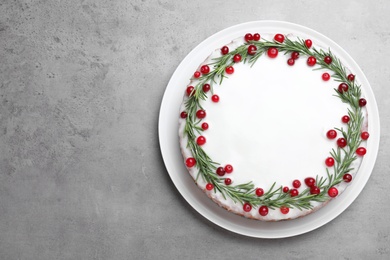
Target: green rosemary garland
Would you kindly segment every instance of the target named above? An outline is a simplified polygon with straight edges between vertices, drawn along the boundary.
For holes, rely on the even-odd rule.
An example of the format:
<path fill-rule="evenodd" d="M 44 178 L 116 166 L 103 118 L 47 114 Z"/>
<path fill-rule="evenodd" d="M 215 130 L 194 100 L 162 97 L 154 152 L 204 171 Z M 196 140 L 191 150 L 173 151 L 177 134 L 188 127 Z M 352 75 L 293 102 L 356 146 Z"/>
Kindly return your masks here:
<path fill-rule="evenodd" d="M 232 51 L 215 59 L 209 66 L 214 68 L 210 72 L 201 76 L 185 104 L 187 115 L 184 133 L 188 138 L 188 146 L 196 162 L 196 166 L 199 170 L 196 180 L 201 176 L 205 182 L 213 184 L 214 192 L 219 191 L 225 199 L 229 197 L 236 203 L 248 203 L 254 207 L 266 206 L 271 209 L 285 207 L 301 209 L 312 209 L 312 202 L 323 202 L 329 199 L 327 192 L 330 188 L 340 183 L 343 179 L 343 175 L 352 170 L 351 165 L 356 158 L 355 152 L 361 143 L 360 133 L 363 121 L 363 117 L 359 101 L 361 94 L 360 86 L 349 80 L 345 68 L 340 61 L 330 50 L 326 51 L 307 47 L 303 39 L 293 40 L 287 38 L 282 42 L 263 40 L 246 42 Z M 316 185 L 320 190 L 320 194 L 310 194 L 310 188 L 306 188 L 295 197 L 282 191 L 282 186 L 276 186 L 276 182 L 259 198 L 255 193 L 256 189 L 252 182 L 233 186 L 224 184 L 224 179 L 216 174 L 216 170 L 219 164 L 213 161 L 196 142 L 196 133 L 200 134 L 204 130 L 198 125 L 201 120 L 196 117 L 197 110 L 203 109 L 200 102 L 207 99 L 207 94 L 203 91 L 202 86 L 207 83 L 211 86 L 219 80 L 220 84 L 225 77 L 225 69 L 229 66 L 234 66 L 233 56 L 237 54 L 241 55 L 241 61 L 252 65 L 271 47 L 277 48 L 279 52 L 286 54 L 297 52 L 302 55 L 315 57 L 320 69 L 326 69 L 333 72 L 332 77 L 337 81 L 348 84 L 348 91 L 342 93 L 335 89 L 336 96 L 349 105 L 348 114 L 351 119 L 347 125 L 347 129 L 334 128 L 340 132 L 347 141 L 347 146 L 343 148 L 332 149 L 330 155 L 335 159 L 334 170 L 331 175 L 327 168 L 327 178 L 321 177 L 316 179 Z M 257 49 L 253 55 L 248 54 L 248 45 L 254 45 Z M 331 57 L 331 63 L 324 62 L 325 57 Z"/>

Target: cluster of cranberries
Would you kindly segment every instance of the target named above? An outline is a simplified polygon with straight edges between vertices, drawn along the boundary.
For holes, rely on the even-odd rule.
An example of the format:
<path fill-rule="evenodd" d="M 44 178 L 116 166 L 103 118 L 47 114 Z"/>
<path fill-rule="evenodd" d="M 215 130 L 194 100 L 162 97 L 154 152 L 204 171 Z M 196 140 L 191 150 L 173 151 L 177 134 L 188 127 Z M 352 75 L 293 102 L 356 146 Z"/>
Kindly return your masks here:
<path fill-rule="evenodd" d="M 225 174 L 229 174 L 233 172 L 233 166 L 229 164 L 228 164 L 224 166 L 226 167 L 218 167 L 216 170 L 216 174 L 221 177 L 225 175 Z M 227 186 L 232 184 L 232 179 L 230 178 L 225 178 L 224 181 L 225 185 L 227 185 Z M 206 190 L 210 191 L 210 190 L 214 189 L 214 185 L 211 183 L 207 183 L 206 186 Z"/>
<path fill-rule="evenodd" d="M 256 33 L 252 35 L 251 33 L 247 33 L 244 37 L 245 41 L 248 42 L 255 41 L 259 41 L 261 37 L 260 34 Z M 247 53 L 250 55 L 252 55 L 256 54 L 257 48 L 254 44 L 250 44 L 247 49 Z"/>
<path fill-rule="evenodd" d="M 195 88 L 192 86 L 188 86 L 186 90 L 186 95 L 190 97 L 195 94 Z M 197 118 L 202 119 L 206 116 L 206 112 L 203 110 L 198 110 L 196 113 Z M 211 88 L 210 84 L 207 84 L 207 83 L 202 86 L 202 91 L 205 93 L 207 93 Z M 212 94 L 211 100 L 216 103 L 219 102 L 220 99 L 218 95 L 214 94 L 213 96 Z M 183 111 L 182 111 L 180 115 L 180 117 L 184 119 L 185 118 L 188 116 L 187 112 Z M 202 124 L 202 128 L 205 130 L 209 129 L 208 128 L 208 124 L 207 123 L 203 123 L 206 124 L 203 126 Z"/>
<path fill-rule="evenodd" d="M 299 53 L 298 51 L 294 51 L 292 52 L 291 53 L 291 57 L 287 60 L 287 64 L 291 66 L 293 66 L 295 63 L 295 59 L 296 61 L 299 57 Z M 312 66 L 314 66 L 317 62 L 316 58 L 313 56 L 309 56 L 307 60 L 307 65 Z M 304 43 L 307 49 L 310 49 L 312 45 L 312 41 L 310 39 L 306 39 Z M 283 39 L 282 43 L 284 41 L 284 37 Z M 275 41 L 279 41 L 277 40 L 275 39 Z"/>
<path fill-rule="evenodd" d="M 343 137 L 341 137 L 336 140 L 337 147 L 343 148 L 347 146 L 347 140 Z M 328 139 L 335 139 L 337 136 L 337 132 L 332 129 L 327 131 L 326 135 Z M 364 156 L 367 152 L 365 147 L 358 147 L 355 152 L 359 156 Z M 325 161 L 326 166 L 330 167 L 334 166 L 334 160 L 332 157 L 328 157 Z M 361 140 L 366 140 L 369 138 L 369 134 L 367 131 L 363 131 L 360 135 Z M 342 122 L 348 124 L 351 118 L 347 115 L 343 115 L 341 119 Z"/>
<path fill-rule="evenodd" d="M 259 210 L 258 211 L 261 216 L 265 216 L 268 215 L 269 210 L 268 207 L 263 205 L 264 206 L 259 207 Z M 244 203 L 243 206 L 243 210 L 246 212 L 250 212 L 252 210 L 252 206 L 248 203 Z"/>
<path fill-rule="evenodd" d="M 200 67 L 200 71 L 195 71 L 194 75 L 194 78 L 199 78 L 201 75 L 205 75 L 209 73 L 210 71 L 210 67 L 206 64 L 207 65 L 203 65 Z M 233 57 L 233 62 L 236 63 L 240 62 L 242 58 L 240 54 L 235 54 Z M 234 67 L 232 66 L 227 66 L 225 69 L 226 74 L 233 74 L 234 72 Z M 220 49 L 222 55 L 225 55 L 229 53 L 229 48 L 228 46 L 224 46 Z M 253 37 L 252 35 L 252 39 L 253 41 Z M 258 39 L 260 39 L 260 35 L 259 37 Z M 249 54 L 249 50 L 248 48 L 248 52 Z M 255 48 L 254 53 L 256 50 Z M 256 39 L 258 38 L 254 38 Z"/>
<path fill-rule="evenodd" d="M 347 146 L 347 140 L 343 137 L 339 138 L 338 138 L 336 142 L 338 147 L 343 148 Z M 327 138 L 330 139 L 334 139 L 337 137 L 337 133 L 335 130 L 331 129 L 326 134 Z M 366 148 L 362 147 L 360 147 L 356 149 L 356 154 L 360 156 L 364 156 L 366 153 Z M 332 157 L 328 157 L 325 161 L 325 163 L 328 167 L 332 167 L 334 164 L 334 160 Z M 361 139 L 366 141 L 369 137 L 369 133 L 365 131 L 363 131 L 360 135 Z M 342 117 L 342 122 L 344 123 L 348 123 L 350 119 L 350 117 L 346 115 Z"/>
<path fill-rule="evenodd" d="M 261 216 L 266 216 L 268 214 L 268 210 L 269 211 L 267 206 L 264 205 L 260 207 L 258 211 Z M 247 212 L 251 211 L 252 207 L 249 203 L 244 203 L 243 205 L 243 209 L 246 213 Z M 264 195 L 264 190 L 261 188 L 257 188 L 255 191 L 256 196 L 260 197 Z"/>
<path fill-rule="evenodd" d="M 349 88 L 349 85 L 347 83 L 343 82 L 341 83 L 340 83 L 337 89 L 340 94 L 344 94 L 348 92 Z M 367 102 L 366 99 L 362 98 L 360 98 L 358 102 L 359 106 L 362 107 L 366 106 Z M 349 74 L 347 77 L 348 81 L 353 82 L 355 78 L 355 75 L 353 74 Z"/>
<path fill-rule="evenodd" d="M 223 176 L 226 174 L 229 174 L 233 172 L 233 166 L 229 164 L 228 164 L 224 167 L 218 167 L 216 171 L 217 175 L 222 177 Z M 225 185 L 230 185 L 232 182 L 233 181 L 229 178 L 225 178 L 224 181 Z"/>
<path fill-rule="evenodd" d="M 336 143 L 338 147 L 343 148 L 347 146 L 347 141 L 345 137 L 341 137 L 337 139 Z M 337 132 L 332 129 L 327 131 L 326 135 L 328 139 L 335 139 L 337 136 Z M 332 187 L 328 190 L 328 194 L 330 197 L 334 197 L 338 195 L 338 191 L 336 187 Z M 341 83 L 339 86 L 338 90 L 341 94 L 348 91 L 348 85 L 345 83 Z M 366 147 L 358 147 L 355 152 L 359 156 L 364 156 L 366 153 Z M 325 161 L 326 166 L 330 167 L 334 166 L 335 160 L 331 157 L 327 157 Z M 352 181 L 352 175 L 348 173 L 343 174 L 343 180 L 348 183 Z M 346 124 L 348 124 L 350 120 L 350 115 L 345 115 L 341 117 L 341 121 Z M 367 131 L 363 131 L 360 135 L 362 140 L 366 140 L 369 138 L 369 134 Z M 366 100 L 362 97 L 359 101 L 359 106 L 362 107 L 366 105 Z M 352 73 L 348 75 L 348 80 L 353 81 L 355 77 Z M 330 60 L 329 63 L 331 62 L 331 58 L 329 57 Z"/>
<path fill-rule="evenodd" d="M 226 173 L 229 174 L 233 172 L 233 166 L 229 164 L 228 164 L 224 167 L 218 167 L 216 170 L 216 174 L 221 177 L 225 175 Z M 190 157 L 186 159 L 186 166 L 189 168 L 196 166 L 196 162 L 195 158 Z M 204 119 L 206 116 L 206 111 L 202 109 L 199 109 L 195 114 L 198 119 Z M 205 144 L 207 139 L 203 136 L 201 135 L 196 138 L 196 141 L 197 145 L 201 146 Z M 208 84 L 204 84 L 202 88 L 205 93 L 209 91 L 210 89 L 210 85 Z M 203 122 L 200 127 L 204 130 L 208 130 L 209 126 L 207 122 Z M 206 190 L 210 190 L 209 191 L 214 189 L 214 185 L 211 183 L 207 183 L 206 186 Z M 224 181 L 225 185 L 230 185 L 233 181 L 229 178 L 225 178 Z M 219 100 L 219 96 L 217 95 L 213 95 L 212 97 L 212 101 L 214 102 L 218 102 Z M 187 117 L 187 113 L 183 111 L 181 116 L 182 118 L 186 118 Z M 187 88 L 187 94 L 190 96 L 193 90 L 188 90 L 191 86 Z"/>
<path fill-rule="evenodd" d="M 259 41 L 261 37 L 258 33 L 256 33 L 252 35 L 251 33 L 247 33 L 244 38 L 246 42 L 257 41 Z M 272 47 L 268 48 L 267 53 L 268 57 L 272 58 L 276 58 L 278 55 L 278 49 L 275 47 Z M 295 61 L 299 56 L 299 52 L 294 51 L 293 53 L 292 51 L 291 57 L 287 62 L 290 66 L 294 65 Z M 248 47 L 247 52 L 249 55 L 255 55 L 257 50 L 257 49 L 256 45 L 252 44 L 251 43 Z M 274 37 L 274 41 L 279 43 L 283 43 L 285 40 L 285 36 L 282 34 L 277 33 Z M 310 56 L 307 62 L 309 66 L 314 66 L 316 63 L 315 57 Z M 305 41 L 305 45 L 308 49 L 312 46 L 312 42 L 309 38 Z"/>
<path fill-rule="evenodd" d="M 233 74 L 234 72 L 234 67 L 232 66 L 228 66 L 225 68 L 225 72 L 228 74 Z M 221 54 L 224 55 L 228 54 L 229 52 L 229 48 L 227 46 L 223 46 L 221 49 Z M 237 54 L 235 56 L 234 54 L 233 61 L 236 63 L 241 61 L 241 55 Z"/>
<path fill-rule="evenodd" d="M 316 180 L 312 177 L 308 177 L 304 179 L 306 186 L 310 188 L 310 194 L 315 195 L 317 195 L 321 193 L 320 187 L 316 186 Z M 290 192 L 290 196 L 293 197 L 298 196 L 299 194 L 298 188 L 301 186 L 301 182 L 298 180 L 294 180 L 292 184 L 294 188 L 290 190 L 287 186 L 283 188 L 283 192 L 288 193 L 286 192 Z M 337 196 L 338 192 L 337 188 L 333 187 L 331 187 L 328 191 L 328 196 L 333 197 Z M 284 208 L 280 208 L 280 209 L 283 214 L 287 214 L 288 210 Z M 352 176 L 349 174 L 345 174 L 351 177 L 352 180 Z"/>
<path fill-rule="evenodd" d="M 216 173 L 217 175 L 222 177 L 226 174 L 229 174 L 233 172 L 233 166 L 229 164 L 228 164 L 224 166 L 226 167 L 219 167 L 216 169 Z M 196 164 L 196 160 L 193 158 L 191 157 L 186 159 L 186 166 L 189 168 L 194 167 Z M 206 190 L 208 190 L 209 191 L 214 189 L 214 185 L 211 183 L 207 183 L 206 186 Z M 232 179 L 230 178 L 225 178 L 224 181 L 225 185 L 231 185 L 232 183 Z"/>
<path fill-rule="evenodd" d="M 189 168 L 193 167 L 196 165 L 196 161 L 194 157 L 190 157 L 186 159 L 186 166 Z M 202 109 L 199 109 L 196 113 L 196 117 L 199 119 L 204 119 L 206 116 L 206 111 Z M 198 136 L 195 142 L 199 145 L 204 145 L 206 142 L 206 138 L 203 136 Z M 188 86 L 186 90 L 187 97 L 188 96 L 192 96 L 194 92 L 194 87 L 192 86 Z M 202 89 L 206 94 L 210 89 L 210 85 L 208 84 L 204 84 L 202 88 Z M 209 126 L 207 122 L 203 122 L 201 126 L 202 130 L 206 130 L 210 127 Z M 183 111 L 182 111 L 180 115 L 180 117 L 184 119 L 188 116 L 187 112 Z M 214 98 L 212 98 L 214 102 L 218 102 L 219 101 L 219 97 L 217 95 L 213 95 Z M 211 183 L 212 186 L 208 185 L 206 185 L 206 189 L 211 190 L 213 189 L 213 186 Z"/>
<path fill-rule="evenodd" d="M 299 52 L 297 51 L 293 51 L 291 54 L 291 58 L 288 59 L 287 62 L 288 65 L 293 66 L 295 63 L 295 59 L 296 61 L 299 57 Z"/>
<path fill-rule="evenodd" d="M 210 71 L 210 67 L 206 64 L 207 65 L 202 65 L 200 69 L 200 71 L 196 71 L 193 76 L 195 77 L 193 78 L 198 78 L 202 75 L 205 75 L 209 73 Z"/>

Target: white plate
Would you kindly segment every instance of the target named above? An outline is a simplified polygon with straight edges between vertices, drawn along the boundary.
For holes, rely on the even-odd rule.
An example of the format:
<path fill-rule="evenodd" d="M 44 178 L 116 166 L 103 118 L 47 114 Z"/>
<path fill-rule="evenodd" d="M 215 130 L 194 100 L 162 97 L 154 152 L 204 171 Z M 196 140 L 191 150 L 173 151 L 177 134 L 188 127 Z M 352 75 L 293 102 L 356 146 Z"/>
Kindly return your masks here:
<path fill-rule="evenodd" d="M 247 236 L 262 238 L 278 238 L 294 236 L 311 231 L 329 222 L 343 212 L 357 197 L 364 187 L 370 176 L 376 160 L 379 144 L 380 129 L 379 116 L 376 101 L 368 81 L 357 64 L 343 49 L 334 42 L 321 34 L 305 27 L 291 23 L 276 21 L 255 21 L 234 26 L 221 31 L 206 39 L 190 52 L 179 65 L 168 83 L 161 105 L 159 119 L 159 136 L 161 152 L 168 172 L 174 184 L 181 194 L 193 208 L 210 221 L 228 230 Z M 359 171 L 353 182 L 342 194 L 320 210 L 305 217 L 293 220 L 278 222 L 266 222 L 251 220 L 238 216 L 223 209 L 209 199 L 194 183 L 185 166 L 179 147 L 178 131 L 179 109 L 183 96 L 184 87 L 189 83 L 189 79 L 200 63 L 214 50 L 228 43 L 233 39 L 244 35 L 248 32 L 294 34 L 304 38 L 309 38 L 323 46 L 328 46 L 335 55 L 342 61 L 344 66 L 353 71 L 361 84 L 362 92 L 367 101 L 367 109 L 369 117 L 369 129 L 370 137 L 367 143 L 367 153 L 364 158 Z"/>

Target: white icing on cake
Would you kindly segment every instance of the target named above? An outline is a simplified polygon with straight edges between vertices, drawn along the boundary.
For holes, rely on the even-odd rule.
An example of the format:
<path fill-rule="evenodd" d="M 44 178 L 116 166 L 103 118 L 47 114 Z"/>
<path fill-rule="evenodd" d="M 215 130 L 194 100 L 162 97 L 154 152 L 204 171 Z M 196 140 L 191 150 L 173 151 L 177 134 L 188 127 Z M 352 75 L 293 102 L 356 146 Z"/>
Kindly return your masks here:
<path fill-rule="evenodd" d="M 209 129 L 202 132 L 207 141 L 202 147 L 212 160 L 224 166 L 230 163 L 234 168 L 233 173 L 224 176 L 232 179 L 234 185 L 252 181 L 257 186 L 267 191 L 275 181 L 277 186 L 287 186 L 291 188 L 293 180 L 298 179 L 301 183 L 300 192 L 307 188 L 304 182 L 305 177 L 327 177 L 324 160 L 330 156 L 329 151 L 337 148 L 336 141 L 342 134 L 338 132 L 337 139 L 329 140 L 325 134 L 330 129 L 346 127 L 341 121 L 341 117 L 347 114 L 348 105 L 335 96 L 335 91 L 340 83 L 333 80 L 325 81 L 321 77 L 324 72 L 333 73 L 322 69 L 313 71 L 319 66 L 310 67 L 306 64 L 307 56 L 301 55 L 292 67 L 287 64 L 287 59 L 291 57 L 280 52 L 276 58 L 269 58 L 266 54 L 262 55 L 252 67 L 242 62 L 234 64 L 234 73 L 223 80 L 222 85 L 214 84 L 212 93 L 208 91 L 208 99 L 200 103 L 208 115 L 201 122 L 209 123 Z M 257 207 L 248 212 L 244 212 L 240 203 L 234 203 L 230 198 L 226 199 L 218 192 L 204 190 L 206 183 L 200 176 L 196 183 L 210 197 L 221 206 L 238 214 L 251 218 L 269 221 L 292 219 L 305 215 L 321 207 L 324 203 L 312 203 L 315 209 L 307 210 L 291 209 L 285 216 L 279 209 L 269 210 L 267 217 L 260 216 Z M 180 119 L 179 132 L 180 144 L 184 159 L 193 156 L 187 146 L 187 138 L 183 135 L 185 120 Z M 218 48 L 200 65 L 213 63 L 212 59 L 222 56 Z M 231 51 L 244 43 L 242 37 L 227 45 Z M 361 162 L 361 156 L 351 165 L 354 169 L 350 174 L 355 175 Z M 196 167 L 187 168 L 195 180 L 199 171 Z M 218 103 L 211 102 L 211 94 L 217 94 L 220 99 Z M 345 182 L 337 185 L 340 195 L 346 187 Z M 189 97 L 185 95 L 180 111 L 185 111 L 185 101 Z M 270 41 L 273 35 L 261 35 Z M 195 86 L 198 81 L 194 80 L 187 85 Z M 329 168 L 331 174 L 334 168 Z"/>

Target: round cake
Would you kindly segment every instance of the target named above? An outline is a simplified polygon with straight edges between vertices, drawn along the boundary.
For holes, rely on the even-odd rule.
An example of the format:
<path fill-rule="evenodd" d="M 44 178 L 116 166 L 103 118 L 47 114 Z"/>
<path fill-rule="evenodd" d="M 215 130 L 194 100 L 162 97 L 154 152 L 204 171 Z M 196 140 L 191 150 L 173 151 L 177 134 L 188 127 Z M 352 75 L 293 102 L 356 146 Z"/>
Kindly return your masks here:
<path fill-rule="evenodd" d="M 352 183 L 366 152 L 366 141 L 369 137 L 365 98 L 362 94 L 358 80 L 326 46 L 320 46 L 308 39 L 303 39 L 296 35 L 262 34 L 256 32 L 247 34 L 230 42 L 211 53 L 193 74 L 187 86 L 183 86 L 184 98 L 180 108 L 179 125 L 180 146 L 185 164 L 196 185 L 217 204 L 229 211 L 248 218 L 267 221 L 286 220 L 304 216 L 317 210 L 339 196 Z"/>

